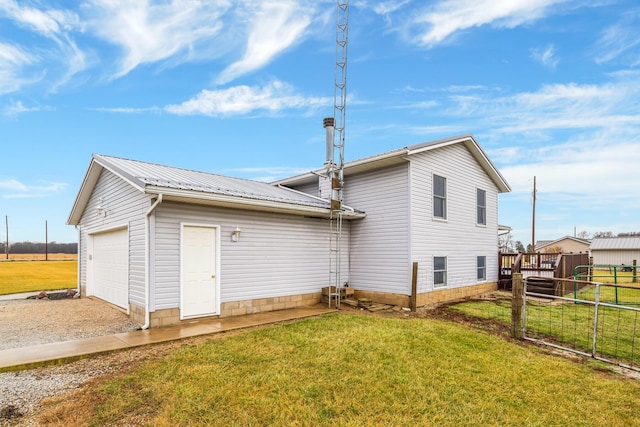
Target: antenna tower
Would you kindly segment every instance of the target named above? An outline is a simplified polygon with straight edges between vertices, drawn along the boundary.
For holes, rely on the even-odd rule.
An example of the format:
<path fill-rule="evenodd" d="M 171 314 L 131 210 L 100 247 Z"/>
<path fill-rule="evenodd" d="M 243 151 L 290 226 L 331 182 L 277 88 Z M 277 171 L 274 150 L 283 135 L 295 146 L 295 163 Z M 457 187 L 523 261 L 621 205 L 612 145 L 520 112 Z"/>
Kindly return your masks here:
<path fill-rule="evenodd" d="M 336 45 L 334 83 L 334 117 L 325 118 L 323 122 L 327 136 L 327 159 L 326 166 L 331 185 L 330 247 L 330 261 L 329 306 L 330 308 L 335 297 L 336 308 L 340 308 L 341 290 L 343 284 L 341 278 L 341 242 L 343 212 L 342 208 L 344 181 L 344 158 L 347 66 L 348 30 L 348 0 L 337 0 L 336 37 Z"/>

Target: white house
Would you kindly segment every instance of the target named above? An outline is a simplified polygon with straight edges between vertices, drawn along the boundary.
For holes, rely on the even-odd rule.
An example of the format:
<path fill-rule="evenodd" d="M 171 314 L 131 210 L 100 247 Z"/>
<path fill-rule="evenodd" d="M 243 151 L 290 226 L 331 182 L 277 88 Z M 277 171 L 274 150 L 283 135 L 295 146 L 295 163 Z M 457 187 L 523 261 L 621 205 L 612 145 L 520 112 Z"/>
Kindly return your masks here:
<path fill-rule="evenodd" d="M 94 154 L 67 222 L 79 229 L 79 286 L 83 295 L 94 295 L 126 310 L 143 328 L 167 325 L 198 317 L 239 315 L 316 304 L 329 279 L 329 215 L 328 186 L 322 170 L 270 184 L 101 155 Z M 345 164 L 344 201 L 341 279 L 363 296 L 407 306 L 412 282 L 416 280 L 418 306 L 495 289 L 497 280 L 498 234 L 498 194 L 509 191 L 509 186 L 473 138 L 469 135 L 404 148 Z M 418 276 L 412 278 L 413 264 L 418 264 Z"/>
<path fill-rule="evenodd" d="M 350 285 L 356 289 L 356 293 L 368 296 L 375 300 L 402 305 L 406 305 L 411 294 L 413 263 L 418 262 L 417 291 L 417 306 L 456 299 L 494 289 L 498 280 L 498 194 L 510 191 L 508 184 L 471 135 L 452 138 L 415 145 L 347 163 L 344 170 L 344 203 L 366 212 L 366 218 L 350 222 Z M 278 183 L 324 198 L 328 197 L 328 181 L 319 170 L 280 181 Z"/>

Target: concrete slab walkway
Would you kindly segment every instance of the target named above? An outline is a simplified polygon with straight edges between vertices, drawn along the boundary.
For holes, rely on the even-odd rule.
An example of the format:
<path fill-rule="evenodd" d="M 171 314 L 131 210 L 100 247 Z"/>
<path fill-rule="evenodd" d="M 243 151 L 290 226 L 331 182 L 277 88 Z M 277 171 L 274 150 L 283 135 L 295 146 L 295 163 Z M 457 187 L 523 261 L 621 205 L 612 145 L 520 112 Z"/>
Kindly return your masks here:
<path fill-rule="evenodd" d="M 88 355 L 101 353 L 198 336 L 275 323 L 334 313 L 337 310 L 319 306 L 290 309 L 217 319 L 206 319 L 196 320 L 178 325 L 161 328 L 134 331 L 105 336 L 60 342 L 10 349 L 0 351 L 0 372 L 25 369 L 30 367 L 75 360 Z"/>

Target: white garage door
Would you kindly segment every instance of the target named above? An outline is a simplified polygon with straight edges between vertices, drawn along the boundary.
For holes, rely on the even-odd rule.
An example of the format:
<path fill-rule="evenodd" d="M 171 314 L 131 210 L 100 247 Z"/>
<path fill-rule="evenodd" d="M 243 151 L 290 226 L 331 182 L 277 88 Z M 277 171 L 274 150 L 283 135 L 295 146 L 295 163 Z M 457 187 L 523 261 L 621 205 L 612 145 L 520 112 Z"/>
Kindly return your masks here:
<path fill-rule="evenodd" d="M 92 265 L 92 280 L 90 294 L 95 296 L 122 308 L 128 309 L 128 229 L 121 230 L 93 235 L 93 251 L 91 263 Z"/>

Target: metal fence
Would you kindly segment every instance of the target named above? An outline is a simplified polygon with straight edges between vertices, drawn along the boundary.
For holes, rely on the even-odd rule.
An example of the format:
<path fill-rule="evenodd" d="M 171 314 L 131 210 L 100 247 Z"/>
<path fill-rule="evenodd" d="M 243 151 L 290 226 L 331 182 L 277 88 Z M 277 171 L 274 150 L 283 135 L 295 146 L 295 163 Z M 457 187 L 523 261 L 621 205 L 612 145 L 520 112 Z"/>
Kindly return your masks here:
<path fill-rule="evenodd" d="M 580 354 L 635 370 L 640 371 L 640 286 L 608 284 L 578 280 L 555 279 L 570 282 L 574 292 L 561 296 L 553 296 L 527 291 L 528 277 L 524 282 L 522 313 L 522 324 L 523 338 L 546 345 Z"/>

